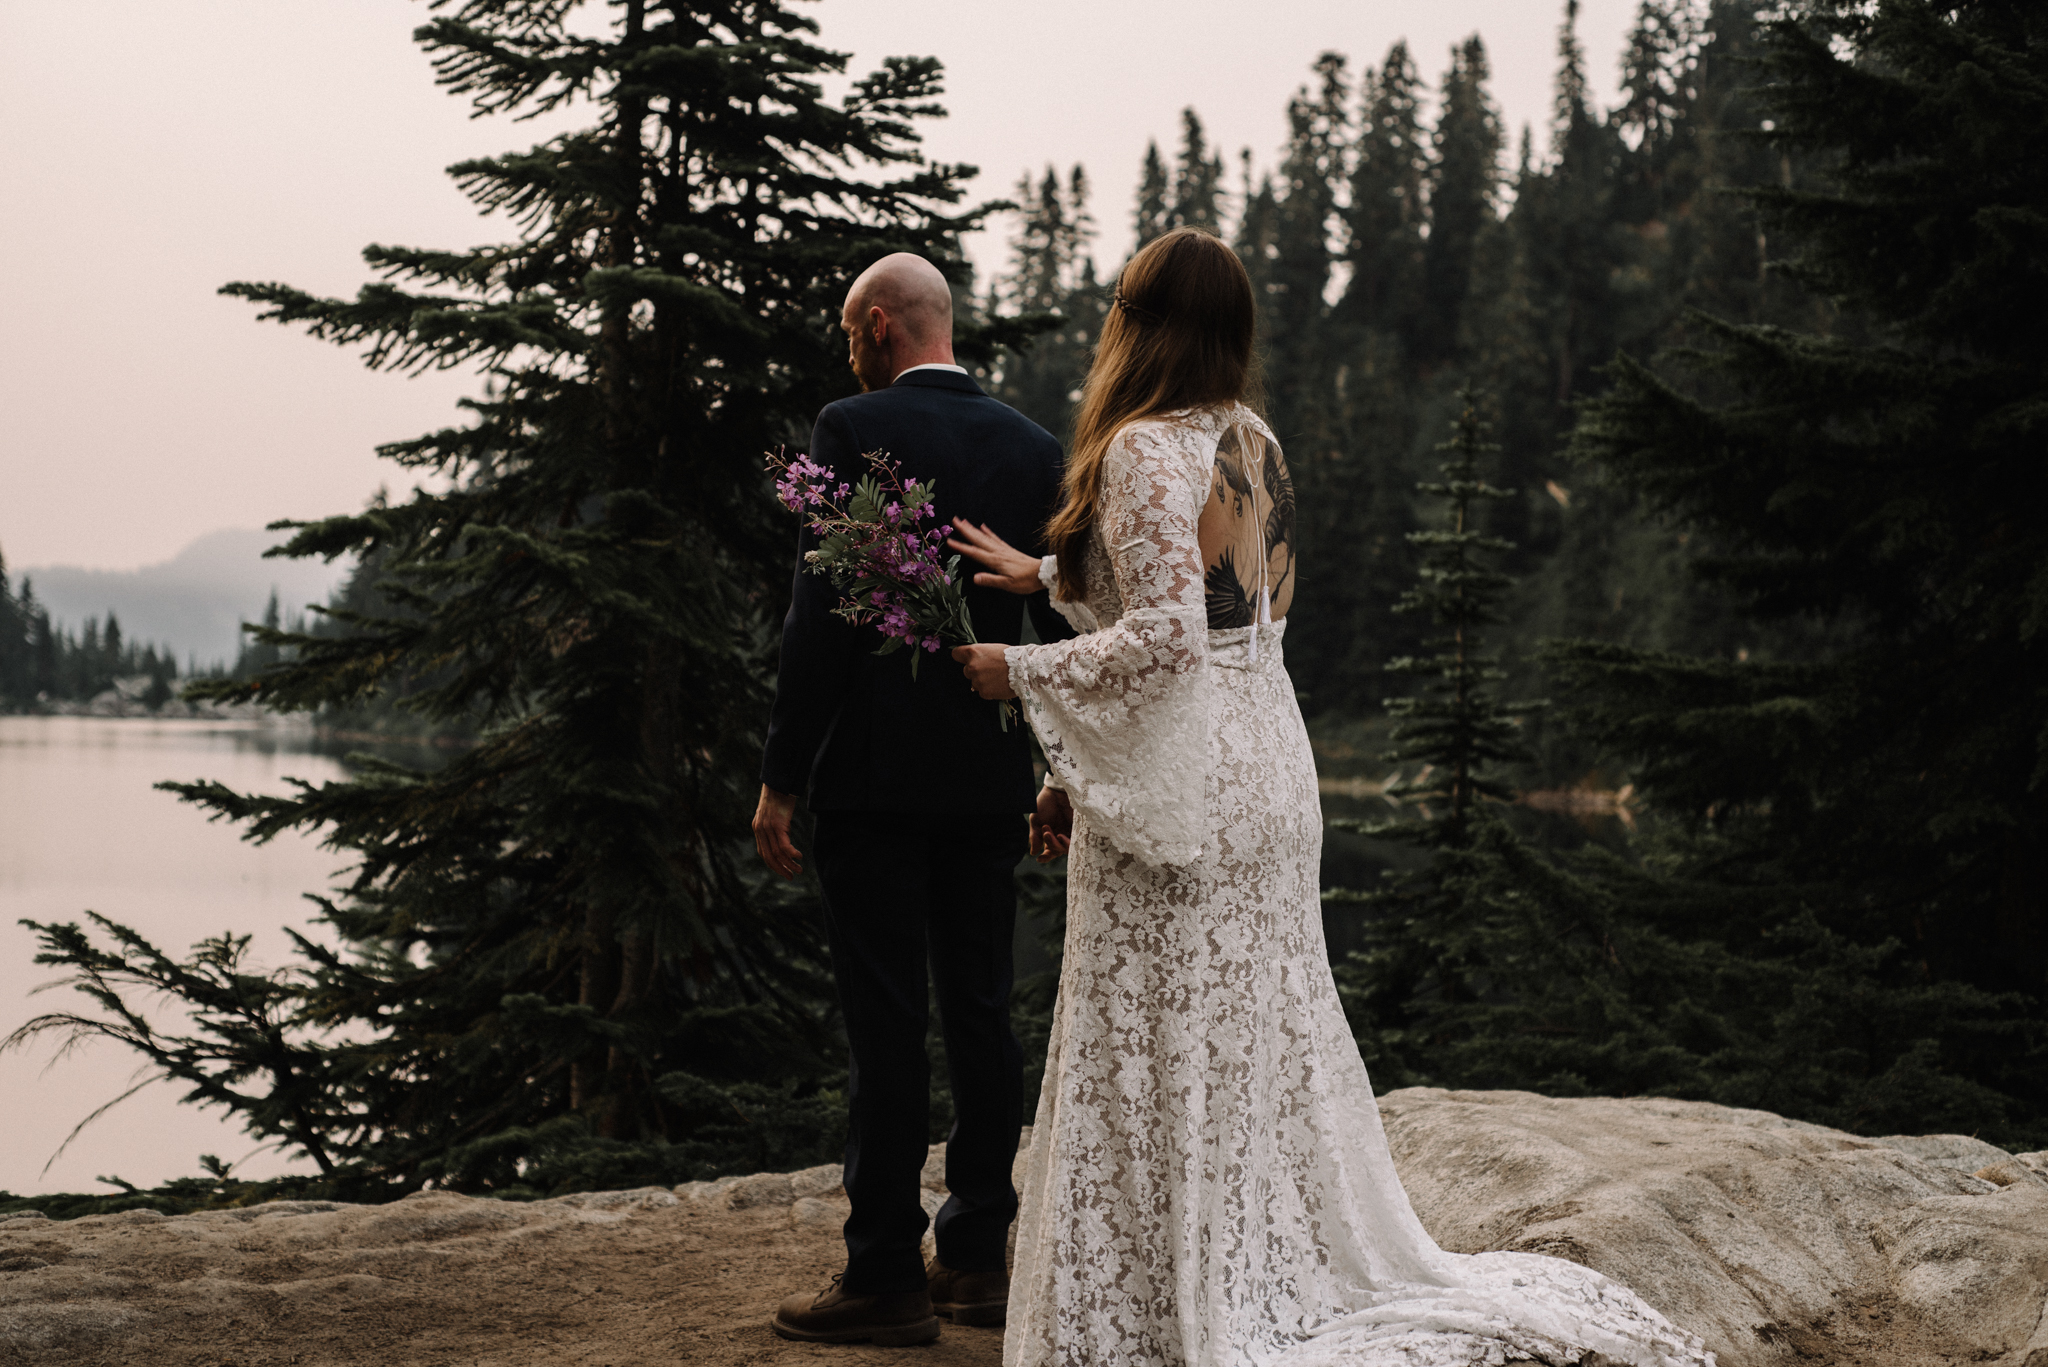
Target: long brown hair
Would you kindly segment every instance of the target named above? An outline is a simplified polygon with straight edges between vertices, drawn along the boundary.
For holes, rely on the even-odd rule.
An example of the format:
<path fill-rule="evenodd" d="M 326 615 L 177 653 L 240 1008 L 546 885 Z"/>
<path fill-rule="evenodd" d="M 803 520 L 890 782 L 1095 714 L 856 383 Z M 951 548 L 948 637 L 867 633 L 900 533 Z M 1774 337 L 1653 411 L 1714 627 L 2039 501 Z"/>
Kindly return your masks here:
<path fill-rule="evenodd" d="M 1181 227 L 1150 242 L 1124 267 L 1086 379 L 1063 483 L 1063 504 L 1047 524 L 1046 537 L 1057 557 L 1059 597 L 1077 602 L 1086 592 L 1081 552 L 1095 519 L 1105 455 L 1116 434 L 1132 421 L 1174 410 L 1255 397 L 1257 380 L 1254 361 L 1255 304 L 1250 280 L 1237 254 L 1212 233 Z"/>

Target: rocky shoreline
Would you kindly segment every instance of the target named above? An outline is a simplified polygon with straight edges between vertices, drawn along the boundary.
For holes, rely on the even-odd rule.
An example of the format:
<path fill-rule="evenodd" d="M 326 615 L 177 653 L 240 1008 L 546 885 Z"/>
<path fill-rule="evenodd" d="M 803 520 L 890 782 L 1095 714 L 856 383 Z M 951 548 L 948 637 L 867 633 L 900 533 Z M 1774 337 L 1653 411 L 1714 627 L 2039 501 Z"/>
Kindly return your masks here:
<path fill-rule="evenodd" d="M 24 1214 L 0 1223 L 0 1363 L 404 1367 L 560 1362 L 612 1367 L 685 1361 L 752 1366 L 815 1361 L 821 1349 L 774 1340 L 764 1317 L 777 1298 L 837 1271 L 846 1206 L 836 1165 L 522 1204 L 426 1191 L 384 1207 L 295 1201 L 170 1218 L 143 1210 L 58 1222 Z M 1390 1144 L 1419 1214 L 1438 1241 L 1455 1250 L 1515 1249 L 1572 1258 L 1625 1280 L 1716 1351 L 1723 1366 L 1808 1365 L 2048 1367 L 2048 1153 L 2012 1154 L 1962 1135 L 1859 1137 L 1762 1113 L 1696 1103 L 1408 1089 L 1380 1098 Z M 995 1367 L 1000 1331 L 951 1329 L 918 1360 L 928 1367 Z M 927 1209 L 943 1201 L 943 1149 L 934 1148 L 923 1174 Z M 848 1367 L 900 1361 L 905 1350 L 833 1349 Z"/>
<path fill-rule="evenodd" d="M 253 703 L 193 703 L 175 695 L 153 706 L 147 699 L 153 681 L 147 674 L 116 680 L 115 686 L 104 690 L 88 700 L 39 699 L 30 715 L 239 722 L 264 721 L 279 725 L 312 727 L 302 718 L 275 713 Z"/>

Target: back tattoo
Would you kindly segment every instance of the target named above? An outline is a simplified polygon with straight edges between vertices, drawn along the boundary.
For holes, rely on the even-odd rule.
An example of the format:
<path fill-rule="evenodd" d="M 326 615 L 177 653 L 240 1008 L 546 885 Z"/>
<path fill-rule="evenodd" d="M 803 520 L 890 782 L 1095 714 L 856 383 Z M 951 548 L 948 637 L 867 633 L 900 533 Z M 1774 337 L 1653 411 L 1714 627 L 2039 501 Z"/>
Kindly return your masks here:
<path fill-rule="evenodd" d="M 1269 594 L 1271 620 L 1282 620 L 1292 604 L 1296 507 L 1291 477 L 1279 445 L 1253 427 L 1233 424 L 1226 428 L 1217 448 L 1210 490 L 1198 526 L 1198 539 L 1205 569 L 1205 595 L 1208 625 L 1212 630 L 1252 626 L 1256 619 L 1261 588 Z"/>

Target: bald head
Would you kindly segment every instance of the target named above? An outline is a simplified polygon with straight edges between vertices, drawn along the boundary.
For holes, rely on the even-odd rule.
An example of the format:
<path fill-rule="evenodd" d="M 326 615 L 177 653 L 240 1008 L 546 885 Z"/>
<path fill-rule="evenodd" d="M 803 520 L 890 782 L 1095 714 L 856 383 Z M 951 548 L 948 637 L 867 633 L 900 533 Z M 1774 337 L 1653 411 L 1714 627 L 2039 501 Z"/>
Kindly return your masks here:
<path fill-rule="evenodd" d="M 841 323 L 849 338 L 851 364 L 866 388 L 885 388 L 904 368 L 929 363 L 953 364 L 951 290 L 943 274 L 929 261 L 912 253 L 894 253 L 873 263 L 855 281 L 848 292 Z"/>
<path fill-rule="evenodd" d="M 942 340 L 950 347 L 952 326 L 950 289 L 944 276 L 930 261 L 910 253 L 894 253 L 875 262 L 856 279 L 847 296 L 847 312 L 854 315 L 866 315 L 870 309 L 881 308 L 890 318 L 893 326 L 904 330 L 907 339 L 925 345 Z"/>

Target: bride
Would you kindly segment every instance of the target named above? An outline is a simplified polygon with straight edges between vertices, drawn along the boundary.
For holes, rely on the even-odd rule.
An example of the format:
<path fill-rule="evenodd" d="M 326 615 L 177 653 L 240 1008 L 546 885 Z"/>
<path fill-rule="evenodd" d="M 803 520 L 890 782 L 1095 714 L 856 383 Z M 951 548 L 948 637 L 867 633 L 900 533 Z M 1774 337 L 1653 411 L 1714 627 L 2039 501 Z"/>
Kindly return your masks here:
<path fill-rule="evenodd" d="M 1184 228 L 1149 243 L 1122 272 L 1081 403 L 1061 508 L 1047 530 L 1056 554 L 1040 561 L 963 522 L 952 545 L 989 567 L 976 581 L 1028 594 L 1044 586 L 1081 635 L 1056 645 L 964 646 L 954 653 L 982 697 L 1021 700 L 1051 766 L 1031 829 L 1034 854 L 1071 853 L 1063 978 L 1026 1170 L 1004 1354 L 1006 1367 L 1473 1367 L 1519 1361 L 1578 1363 L 1594 1352 L 1642 1367 L 1712 1364 L 1712 1356 L 1625 1288 L 1577 1264 L 1532 1254 L 1447 1254 L 1423 1230 L 1397 1178 L 1366 1073 L 1339 1006 L 1322 937 L 1318 876 L 1322 823 L 1311 752 L 1281 650 L 1295 585 L 1294 499 L 1286 462 L 1272 433 L 1244 399 L 1253 366 L 1254 296 L 1238 257 L 1214 236 Z"/>

